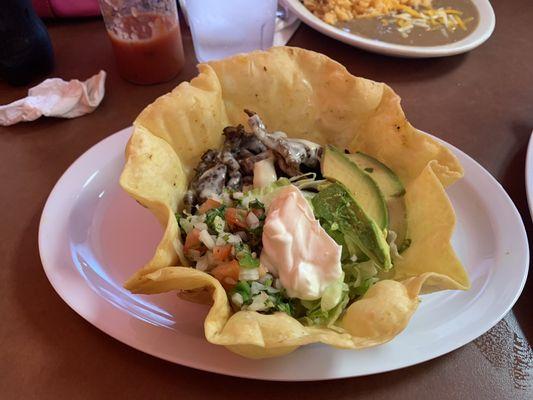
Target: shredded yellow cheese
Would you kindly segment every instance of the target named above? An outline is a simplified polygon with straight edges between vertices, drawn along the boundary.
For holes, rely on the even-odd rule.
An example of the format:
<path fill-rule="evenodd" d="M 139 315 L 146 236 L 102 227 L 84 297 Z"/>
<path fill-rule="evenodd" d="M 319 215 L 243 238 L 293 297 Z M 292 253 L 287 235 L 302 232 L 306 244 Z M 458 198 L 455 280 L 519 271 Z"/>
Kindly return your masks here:
<path fill-rule="evenodd" d="M 457 16 L 456 14 L 455 19 L 457 23 L 461 28 L 462 29 L 466 31 L 467 30 L 466 26 L 464 22 L 458 14 Z"/>
<path fill-rule="evenodd" d="M 400 10 L 404 11 L 410 15 L 416 18 L 422 18 L 422 15 L 418 12 L 412 8 L 404 5 L 400 5 L 399 8 Z"/>
<path fill-rule="evenodd" d="M 427 30 L 439 29 L 440 30 L 444 29 L 443 33 L 447 30 L 452 32 L 459 28 L 466 30 L 466 25 L 460 16 L 462 12 L 447 8 L 411 10 L 406 5 L 400 8 L 404 12 L 391 12 L 388 16 L 390 24 L 395 22 L 402 28 L 398 30 L 402 36 L 407 37 L 413 28 L 417 26 Z"/>
<path fill-rule="evenodd" d="M 382 16 L 401 9 L 402 6 L 407 6 L 411 8 L 427 7 L 431 7 L 432 0 L 303 0 L 304 5 L 313 13 L 326 22 L 333 25 L 339 22 L 343 22 L 355 19 L 361 17 Z"/>

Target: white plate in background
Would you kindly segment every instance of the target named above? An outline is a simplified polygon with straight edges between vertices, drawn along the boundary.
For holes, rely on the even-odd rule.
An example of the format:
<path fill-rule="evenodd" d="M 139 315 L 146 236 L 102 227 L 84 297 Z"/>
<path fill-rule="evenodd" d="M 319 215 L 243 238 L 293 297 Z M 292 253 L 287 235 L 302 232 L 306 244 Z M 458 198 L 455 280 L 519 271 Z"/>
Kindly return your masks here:
<path fill-rule="evenodd" d="M 463 39 L 456 42 L 444 45 L 434 46 L 413 46 L 394 44 L 383 41 L 368 38 L 347 32 L 326 23 L 314 15 L 302 4 L 300 0 L 280 0 L 299 18 L 306 24 L 324 34 L 328 36 L 354 46 L 373 52 L 393 56 L 416 58 L 438 57 L 454 55 L 467 52 L 483 44 L 491 35 L 495 26 L 495 15 L 489 0 L 471 0 L 477 8 L 479 13 L 479 23 L 475 30 Z"/>
<path fill-rule="evenodd" d="M 122 283 L 151 257 L 163 231 L 151 213 L 121 191 L 118 181 L 124 162 L 124 149 L 132 128 L 127 128 L 105 139 L 87 151 L 70 166 L 54 187 L 43 210 L 39 231 L 39 250 L 46 275 L 56 291 L 71 308 L 92 324 L 113 337 L 141 351 L 178 364 L 227 375 L 268 380 L 304 381 L 352 377 L 384 372 L 420 363 L 447 353 L 475 339 L 496 324 L 511 308 L 520 294 L 526 280 L 529 263 L 528 243 L 521 218 L 512 202 L 499 183 L 473 159 L 452 146 L 448 145 L 465 168 L 465 177 L 447 190 L 457 214 L 457 224 L 452 242 L 472 281 L 470 291 L 448 291 L 422 296 L 420 306 L 405 330 L 389 343 L 365 350 L 341 350 L 319 344 L 305 346 L 284 357 L 257 361 L 241 358 L 222 347 L 209 344 L 204 337 L 203 323 L 208 307 L 181 301 L 172 293 L 148 296 L 131 294 L 122 288 Z"/>

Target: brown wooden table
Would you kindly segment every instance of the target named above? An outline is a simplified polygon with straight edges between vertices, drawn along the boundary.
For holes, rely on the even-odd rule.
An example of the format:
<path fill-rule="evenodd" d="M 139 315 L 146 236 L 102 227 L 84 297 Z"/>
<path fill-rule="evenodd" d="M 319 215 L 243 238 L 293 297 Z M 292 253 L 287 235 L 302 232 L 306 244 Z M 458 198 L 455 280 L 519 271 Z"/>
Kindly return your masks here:
<path fill-rule="evenodd" d="M 71 120 L 45 119 L 0 129 L 0 258 L 0 399 L 195 398 L 284 398 L 449 399 L 533 399 L 533 356 L 529 341 L 533 336 L 533 285 L 530 279 L 512 312 L 494 328 L 476 341 L 440 358 L 398 371 L 367 377 L 316 383 L 273 383 L 232 378 L 199 371 L 165 362 L 132 349 L 101 332 L 72 311 L 53 290 L 43 273 L 37 246 L 38 223 L 47 195 L 64 170 L 88 148 L 107 136 L 129 125 L 143 107 L 184 80 L 188 80 L 196 74 L 195 61 L 189 32 L 183 29 L 187 61 L 184 71 L 172 82 L 153 86 L 135 86 L 124 81 L 117 75 L 111 50 L 102 21 L 93 19 L 48 24 L 56 55 L 55 76 L 84 79 L 104 68 L 108 73 L 106 98 L 93 114 Z M 395 59 L 364 52 L 335 41 L 302 25 L 289 44 L 322 52 L 344 64 L 353 74 L 388 83 L 402 96 L 404 108 L 410 120 L 416 127 L 436 134 L 472 156 L 499 180 L 519 208 L 530 236 L 532 226 L 525 195 L 524 164 L 527 144 L 533 125 L 533 34 L 530 27 L 533 5 L 532 0 L 494 1 L 497 19 L 496 32 L 486 44 L 468 54 L 440 59 L 418 60 Z M 4 104 L 25 95 L 27 87 L 14 88 L 0 82 L 0 103 Z"/>

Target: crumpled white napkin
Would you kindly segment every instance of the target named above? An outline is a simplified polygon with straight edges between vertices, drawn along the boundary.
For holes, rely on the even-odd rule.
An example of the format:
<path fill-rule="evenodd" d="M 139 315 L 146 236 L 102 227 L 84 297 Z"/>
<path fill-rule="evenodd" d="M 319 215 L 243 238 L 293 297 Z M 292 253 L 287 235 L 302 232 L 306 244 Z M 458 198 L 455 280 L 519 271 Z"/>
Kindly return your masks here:
<path fill-rule="evenodd" d="M 102 70 L 99 73 L 82 82 L 77 79 L 74 79 L 67 82 L 59 78 L 55 78 L 47 79 L 38 85 L 28 90 L 28 96 L 22 99 L 18 100 L 6 105 L 0 106 L 0 125 L 7 126 L 15 124 L 21 121 L 32 121 L 43 115 L 47 116 L 67 118 L 74 118 L 91 112 L 99 105 L 103 98 L 105 93 L 105 84 L 106 72 Z"/>

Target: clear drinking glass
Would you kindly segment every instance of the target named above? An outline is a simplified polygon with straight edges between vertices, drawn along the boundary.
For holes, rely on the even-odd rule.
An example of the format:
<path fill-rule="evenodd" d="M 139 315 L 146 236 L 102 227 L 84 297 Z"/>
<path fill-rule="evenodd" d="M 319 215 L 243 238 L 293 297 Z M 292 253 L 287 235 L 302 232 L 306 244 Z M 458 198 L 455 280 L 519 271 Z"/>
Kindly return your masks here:
<path fill-rule="evenodd" d="M 121 76 L 128 81 L 139 84 L 150 84 L 168 81 L 177 75 L 183 67 L 184 61 L 184 55 L 176 4 L 176 0 L 99 0 L 107 31 L 111 41 L 118 69 Z"/>
<path fill-rule="evenodd" d="M 186 0 L 181 2 L 185 4 L 189 25 L 191 29 L 196 57 L 201 62 L 220 59 L 239 53 L 268 48 L 273 44 L 277 4 L 277 0 Z"/>

